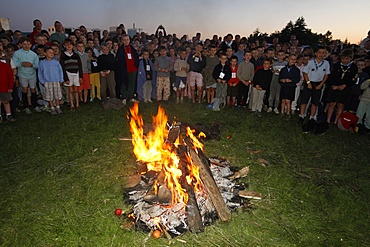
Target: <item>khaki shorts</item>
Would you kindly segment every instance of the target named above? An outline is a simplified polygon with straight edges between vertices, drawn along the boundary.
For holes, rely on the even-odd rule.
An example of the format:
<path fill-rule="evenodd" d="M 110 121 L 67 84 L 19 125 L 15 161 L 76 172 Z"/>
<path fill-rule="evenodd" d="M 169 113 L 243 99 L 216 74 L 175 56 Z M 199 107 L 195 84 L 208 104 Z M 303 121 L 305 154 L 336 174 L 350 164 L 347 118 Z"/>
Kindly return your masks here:
<path fill-rule="evenodd" d="M 79 73 L 71 73 L 67 71 L 68 72 L 66 72 L 70 83 L 68 84 L 65 83 L 64 85 L 69 87 L 72 86 L 78 86 L 76 87 L 80 86 L 80 81 L 79 83 L 80 76 L 79 78 Z"/>
<path fill-rule="evenodd" d="M 201 73 L 190 71 L 188 75 L 189 77 L 189 84 L 192 88 L 193 87 L 196 85 L 199 87 L 202 87 L 203 85 L 203 75 Z"/>

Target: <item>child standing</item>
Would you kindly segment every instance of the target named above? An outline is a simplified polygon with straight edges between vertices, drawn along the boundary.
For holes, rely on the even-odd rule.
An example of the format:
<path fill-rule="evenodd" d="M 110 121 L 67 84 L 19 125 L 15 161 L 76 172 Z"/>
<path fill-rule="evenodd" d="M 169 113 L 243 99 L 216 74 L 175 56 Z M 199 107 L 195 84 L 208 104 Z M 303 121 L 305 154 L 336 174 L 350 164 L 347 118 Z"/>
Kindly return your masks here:
<path fill-rule="evenodd" d="M 271 59 L 267 58 L 263 60 L 263 69 L 259 69 L 254 76 L 253 81 L 254 82 L 253 87 L 253 91 L 252 112 L 256 112 L 258 117 L 262 117 L 262 113 L 263 102 L 266 91 L 267 90 L 269 89 L 273 73 L 271 70 Z"/>
<path fill-rule="evenodd" d="M 101 44 L 101 49 L 102 53 L 98 58 L 98 63 L 100 75 L 100 92 L 103 103 L 105 103 L 107 99 L 107 87 L 109 91 L 110 98 L 116 98 L 116 90 L 115 71 L 114 73 L 115 65 L 115 60 L 114 56 L 110 51 L 109 47 L 104 43 Z"/>
<path fill-rule="evenodd" d="M 13 56 L 13 60 L 18 70 L 19 81 L 21 85 L 22 89 L 22 100 L 25 110 L 26 114 L 32 114 L 29 108 L 28 99 L 28 88 L 30 88 L 31 94 L 31 103 L 37 113 L 42 111 L 37 106 L 36 83 L 37 82 L 36 69 L 38 68 L 39 60 L 38 55 L 31 50 L 31 44 L 30 39 L 26 37 L 21 37 L 20 42 L 22 49 L 15 51 Z"/>
<path fill-rule="evenodd" d="M 155 69 L 154 65 L 150 59 L 149 58 L 149 51 L 144 49 L 141 54 L 142 58 L 139 62 L 138 76 L 137 81 L 137 90 L 138 96 L 140 101 L 144 101 L 145 103 L 152 102 L 151 98 L 153 85 L 155 78 Z"/>
<path fill-rule="evenodd" d="M 65 86 L 69 87 L 68 94 L 69 92 L 70 108 L 73 112 L 75 108 L 73 97 L 73 95 L 76 101 L 76 106 L 78 109 L 80 108 L 79 101 L 78 87 L 82 84 L 83 78 L 82 64 L 80 58 L 79 54 L 74 53 L 74 43 L 68 38 L 64 40 L 64 45 L 65 51 L 61 54 L 60 59 L 60 63 L 63 70 Z"/>
<path fill-rule="evenodd" d="M 322 88 L 326 81 L 330 72 L 330 65 L 328 61 L 324 60 L 324 57 L 326 53 L 326 48 L 323 46 L 319 46 L 315 53 L 315 57 L 313 60 L 309 60 L 307 64 L 304 69 L 303 74 L 305 81 L 303 84 L 302 97 L 300 111 L 299 119 L 299 123 L 303 123 L 305 117 L 306 107 L 309 100 L 311 97 L 311 110 L 309 119 L 315 121 L 317 120 L 316 113 L 317 108 L 320 102 Z"/>
<path fill-rule="evenodd" d="M 285 109 L 286 111 L 287 116 L 286 120 L 290 120 L 291 103 L 295 98 L 295 91 L 296 85 L 300 80 L 300 71 L 295 65 L 297 59 L 295 54 L 291 54 L 288 58 L 288 63 L 285 67 L 281 69 L 279 76 L 279 82 L 281 86 L 280 94 L 281 108 L 281 116 L 284 116 Z"/>
<path fill-rule="evenodd" d="M 303 54 L 299 54 L 297 57 L 296 67 L 300 70 L 300 81 L 296 84 L 295 95 L 294 99 L 291 104 L 291 110 L 293 115 L 296 110 L 297 110 L 298 106 L 299 99 L 301 90 L 303 89 L 303 84 L 304 80 L 303 75 L 303 70 L 305 66 L 304 62 L 304 58 Z"/>
<path fill-rule="evenodd" d="M 270 87 L 269 102 L 269 107 L 267 112 L 272 112 L 274 106 L 274 112 L 279 115 L 279 111 L 278 109 L 280 101 L 279 99 L 280 97 L 280 91 L 279 76 L 280 70 L 286 66 L 288 62 L 286 61 L 285 60 L 285 53 L 283 50 L 279 50 L 277 57 L 279 59 L 272 64 L 272 68 L 274 73 L 272 79 Z"/>
<path fill-rule="evenodd" d="M 82 102 L 87 103 L 88 99 L 88 90 L 90 90 L 90 79 L 89 74 L 91 71 L 91 65 L 90 60 L 88 54 L 84 52 L 85 48 L 83 42 L 79 41 L 78 43 L 77 41 L 77 49 L 76 53 L 80 56 L 82 66 L 83 76 L 83 81 L 81 85 L 78 88 L 79 93 L 80 101 L 84 101 Z"/>
<path fill-rule="evenodd" d="M 97 99 L 101 100 L 100 87 L 100 76 L 98 64 L 97 59 L 94 55 L 93 52 L 93 50 L 89 47 L 85 49 L 85 52 L 88 54 L 90 62 L 91 72 L 89 75 L 91 91 L 90 89 L 90 101 L 92 101 L 96 98 L 99 98 Z"/>
<path fill-rule="evenodd" d="M 237 74 L 237 78 L 241 81 L 238 85 L 238 91 L 237 102 L 238 106 L 246 106 L 248 98 L 249 87 L 252 82 L 254 75 L 254 66 L 250 61 L 250 60 L 252 56 L 250 51 L 246 51 L 244 54 L 244 62 L 240 63 L 238 67 Z"/>
<path fill-rule="evenodd" d="M 61 66 L 59 62 L 54 59 L 54 53 L 52 48 L 46 48 L 45 51 L 46 55 L 46 59 L 41 61 L 40 62 L 38 70 L 38 75 L 40 83 L 45 87 L 44 100 L 48 101 L 51 112 L 51 115 L 54 115 L 62 113 L 60 106 L 60 101 L 62 98 L 62 93 L 60 85 L 63 81 L 63 71 Z M 55 99 L 56 109 L 55 108 L 53 102 Z"/>
<path fill-rule="evenodd" d="M 187 55 L 186 50 L 181 50 L 180 53 L 180 59 L 177 59 L 174 65 L 174 69 L 176 72 L 176 80 L 175 84 L 176 92 L 176 98 L 177 98 L 176 102 L 179 103 L 179 102 L 183 103 L 183 101 L 186 85 L 187 78 L 187 74 L 189 69 L 189 65 L 187 64 L 186 57 Z"/>
<path fill-rule="evenodd" d="M 361 90 L 361 85 L 365 80 L 369 79 L 369 75 L 365 72 L 363 70 L 365 67 L 365 61 L 362 59 L 361 59 L 357 61 L 356 64 L 358 68 L 358 75 L 356 83 L 352 86 L 351 91 L 350 101 L 349 101 L 348 105 L 345 106 L 345 110 L 356 112 L 357 109 L 359 104 L 359 98 L 361 95 L 363 90 Z"/>
<path fill-rule="evenodd" d="M 334 109 L 337 104 L 337 111 L 335 120 L 333 124 L 337 124 L 337 122 L 344 109 L 344 105 L 349 102 L 351 91 L 351 87 L 355 84 L 357 80 L 358 70 L 357 66 L 352 62 L 353 56 L 353 50 L 345 50 L 341 52 L 341 62 L 333 66 L 333 70 L 328 81 L 329 93 L 328 97 L 329 107 L 327 113 L 327 122 L 330 124 Z"/>
<path fill-rule="evenodd" d="M 215 45 L 211 45 L 209 48 L 209 55 L 206 56 L 206 66 L 203 70 L 204 79 L 206 87 L 207 92 L 207 103 L 210 104 L 215 95 L 215 91 L 217 86 L 216 80 L 213 78 L 212 74 L 213 70 L 218 63 L 219 63 L 219 59 L 216 55 L 217 50 Z"/>
<path fill-rule="evenodd" d="M 160 100 L 168 101 L 168 99 L 170 95 L 170 72 L 172 69 L 171 59 L 167 56 L 167 49 L 163 46 L 162 45 L 159 49 L 160 56 L 156 59 L 154 64 L 157 72 L 157 101 L 162 101 Z"/>
<path fill-rule="evenodd" d="M 227 105 L 230 105 L 230 100 L 232 100 L 231 106 L 236 106 L 236 98 L 238 94 L 238 88 L 239 80 L 237 76 L 238 66 L 238 59 L 235 55 L 233 56 L 232 56 L 230 61 L 231 77 L 229 81 L 228 80 L 227 99 Z"/>
<path fill-rule="evenodd" d="M 0 61 L 0 123 L 4 122 L 3 121 L 1 113 L 1 107 L 2 103 L 6 112 L 6 118 L 8 122 L 12 122 L 16 120 L 12 118 L 10 105 L 9 103 L 12 99 L 11 93 L 13 92 L 14 77 L 13 72 L 9 64 Z"/>
<path fill-rule="evenodd" d="M 224 100 L 227 93 L 227 82 L 230 80 L 231 76 L 231 71 L 230 67 L 227 62 L 228 60 L 226 53 L 221 53 L 219 58 L 220 62 L 215 67 L 212 74 L 213 78 L 217 81 L 216 96 L 214 97 L 223 98 L 223 100 Z"/>

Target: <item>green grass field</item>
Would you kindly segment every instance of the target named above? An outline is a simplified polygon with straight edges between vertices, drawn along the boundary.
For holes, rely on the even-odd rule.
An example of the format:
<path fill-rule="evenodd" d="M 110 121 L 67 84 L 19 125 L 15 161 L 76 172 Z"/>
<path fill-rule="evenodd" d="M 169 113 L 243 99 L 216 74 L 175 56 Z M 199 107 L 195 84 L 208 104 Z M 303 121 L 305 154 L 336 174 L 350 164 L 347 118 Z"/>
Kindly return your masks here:
<path fill-rule="evenodd" d="M 221 141 L 209 141 L 205 143 L 205 155 L 228 158 L 234 167 L 241 168 L 249 164 L 251 170 L 249 176 L 241 180 L 249 185 L 249 189 L 264 194 L 261 201 L 252 201 L 253 209 L 241 209 L 234 213 L 231 222 L 218 222 L 199 234 L 188 233 L 176 238 L 187 242 L 174 241 L 176 246 L 369 246 L 370 240 L 370 195 L 370 169 L 369 136 L 360 136 L 331 128 L 325 135 L 319 136 L 303 134 L 296 123 L 296 115 L 289 123 L 272 113 L 265 113 L 262 119 L 256 118 L 245 109 L 230 108 L 217 112 L 208 111 L 204 105 L 186 103 L 179 105 L 168 103 L 164 107 L 170 119 L 191 123 L 221 124 Z M 123 141 L 118 138 L 130 138 L 126 108 L 119 111 L 102 109 L 98 103 L 86 105 L 80 111 L 70 112 L 65 108 L 64 114 L 55 116 L 45 113 L 27 115 L 19 112 L 16 123 L 0 125 L 0 246 L 168 246 L 168 239 L 145 239 L 148 234 L 140 231 L 120 229 L 121 220 L 113 214 L 116 207 L 129 208 L 124 202 L 122 187 L 127 177 L 136 171 L 131 141 Z M 140 104 L 140 111 L 146 123 L 151 122 L 151 116 L 157 113 L 157 104 Z M 265 167 L 259 164 L 258 157 L 266 160 L 270 163 Z"/>

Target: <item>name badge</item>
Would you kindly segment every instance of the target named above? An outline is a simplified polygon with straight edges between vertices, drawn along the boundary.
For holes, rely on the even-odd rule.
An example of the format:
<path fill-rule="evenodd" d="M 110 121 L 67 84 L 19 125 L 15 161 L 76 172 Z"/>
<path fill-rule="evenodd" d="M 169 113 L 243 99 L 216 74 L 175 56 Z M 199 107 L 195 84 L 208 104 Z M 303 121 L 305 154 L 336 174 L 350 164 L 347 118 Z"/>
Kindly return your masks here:
<path fill-rule="evenodd" d="M 232 78 L 236 78 L 236 73 L 234 71 L 232 74 Z"/>
<path fill-rule="evenodd" d="M 223 72 L 220 72 L 219 78 L 223 79 L 225 75 Z"/>
<path fill-rule="evenodd" d="M 127 54 L 128 58 L 128 59 L 132 59 L 132 57 L 131 53 L 129 53 Z"/>
<path fill-rule="evenodd" d="M 150 65 L 146 65 L 146 71 L 150 71 Z"/>
<path fill-rule="evenodd" d="M 94 67 L 97 67 L 97 62 L 93 61 L 92 63 Z"/>
<path fill-rule="evenodd" d="M 195 57 L 194 60 L 195 62 L 199 62 L 199 57 Z"/>

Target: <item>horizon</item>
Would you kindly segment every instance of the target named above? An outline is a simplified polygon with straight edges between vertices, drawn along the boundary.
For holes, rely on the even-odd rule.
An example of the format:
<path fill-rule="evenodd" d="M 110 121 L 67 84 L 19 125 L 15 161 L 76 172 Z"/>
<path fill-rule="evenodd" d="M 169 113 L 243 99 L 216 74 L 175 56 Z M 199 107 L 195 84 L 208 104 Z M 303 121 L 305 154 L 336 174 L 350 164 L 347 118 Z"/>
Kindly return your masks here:
<path fill-rule="evenodd" d="M 55 20 L 59 20 L 64 26 L 74 28 L 84 24 L 87 28 L 96 28 L 102 30 L 117 26 L 121 23 L 125 24 L 125 28 L 131 28 L 133 23 L 144 31 L 149 34 L 155 33 L 156 28 L 161 24 L 165 27 L 168 34 L 176 33 L 179 37 L 185 34 L 190 38 L 198 32 L 202 33 L 202 39 L 212 38 L 213 34 L 223 37 L 228 33 L 237 34 L 247 37 L 257 29 L 261 32 L 270 35 L 276 31 L 281 31 L 289 21 L 295 22 L 299 17 L 303 17 L 308 28 L 314 33 L 324 34 L 328 31 L 332 31 L 332 40 L 338 39 L 344 42 L 346 38 L 351 44 L 357 44 L 366 36 L 370 28 L 360 24 L 370 22 L 370 15 L 365 11 L 370 8 L 370 1 L 362 1 L 356 6 L 346 5 L 347 1 L 343 0 L 322 2 L 318 0 L 312 0 L 311 6 L 301 2 L 292 2 L 285 0 L 276 1 L 267 0 L 262 3 L 247 3 L 241 0 L 234 0 L 232 6 L 222 1 L 202 0 L 204 1 L 189 0 L 185 2 L 165 0 L 158 2 L 154 1 L 140 0 L 133 2 L 110 0 L 103 2 L 96 0 L 84 0 L 78 1 L 66 0 L 62 3 L 44 0 L 38 0 L 37 4 L 29 5 L 28 1 L 22 0 L 14 1 L 6 0 L 0 11 L 0 17 L 8 18 L 12 30 L 18 29 L 24 32 L 31 32 L 33 27 L 32 20 L 39 19 L 43 24 L 43 29 L 53 25 Z M 260 9 L 267 14 L 269 22 L 261 13 Z M 85 10 L 86 14 L 81 14 L 81 10 Z M 279 11 L 283 7 L 284 11 Z"/>

